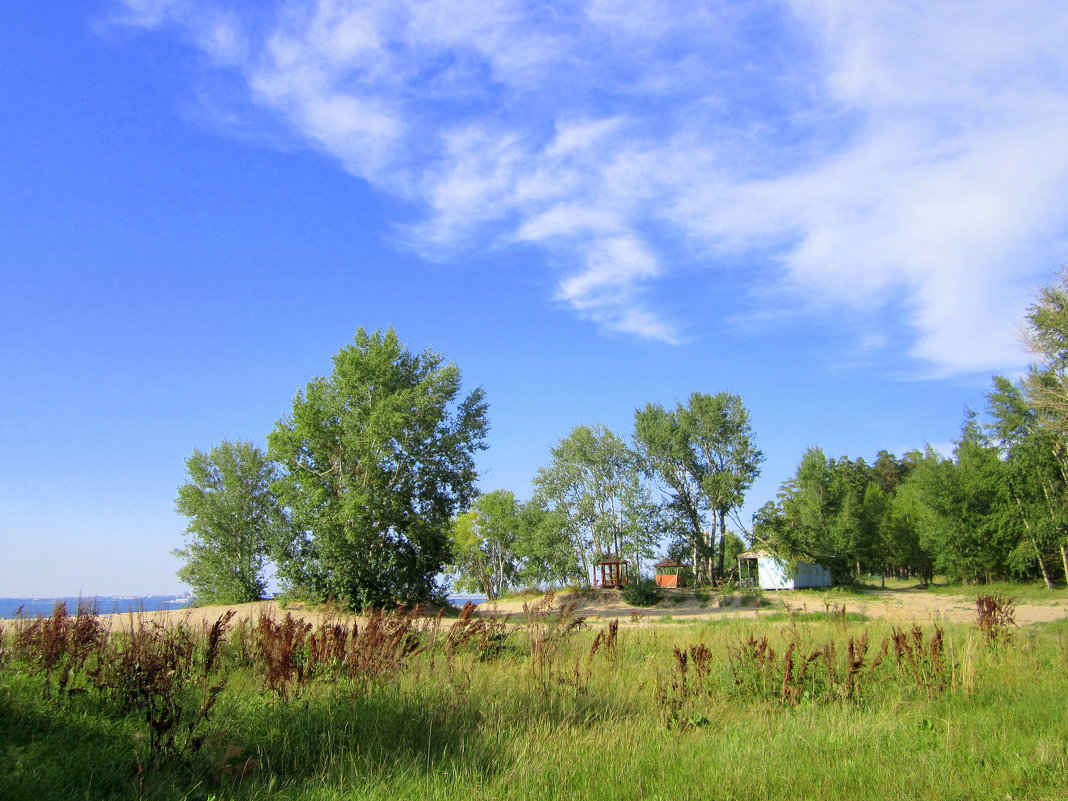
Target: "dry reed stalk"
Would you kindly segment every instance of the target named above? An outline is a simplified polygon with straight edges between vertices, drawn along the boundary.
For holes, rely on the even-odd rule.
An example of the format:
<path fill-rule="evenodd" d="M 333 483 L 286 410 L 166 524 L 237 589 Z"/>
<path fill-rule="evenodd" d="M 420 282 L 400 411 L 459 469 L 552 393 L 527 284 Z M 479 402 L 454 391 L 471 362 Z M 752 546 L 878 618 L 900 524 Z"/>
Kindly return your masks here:
<path fill-rule="evenodd" d="M 57 699 L 69 694 L 84 692 L 84 688 L 68 689 L 72 678 L 84 673 L 90 656 L 102 649 L 107 639 L 107 632 L 98 617 L 95 604 L 80 601 L 76 617 L 69 616 L 65 602 L 56 602 L 51 616 L 35 618 L 31 622 L 22 617 L 16 624 L 15 635 L 12 645 L 12 652 L 43 671 L 45 679 L 45 695 L 52 698 L 54 678 Z"/>
<path fill-rule="evenodd" d="M 474 618 L 478 606 L 470 602 L 466 602 L 460 613 L 459 618 L 453 623 L 445 642 L 445 653 L 450 669 L 454 668 L 454 660 L 457 653 L 463 650 L 473 650 L 481 660 L 499 654 L 507 635 L 510 615 L 500 618 L 495 616 Z"/>
<path fill-rule="evenodd" d="M 853 699 L 859 695 L 859 685 L 869 645 L 869 637 L 866 630 L 859 641 L 851 637 L 848 642 L 847 652 L 846 699 Z"/>
<path fill-rule="evenodd" d="M 365 680 L 396 672 L 404 668 L 409 658 L 425 649 L 420 636 L 421 604 L 409 610 L 401 607 L 387 614 L 380 610 L 372 610 L 362 630 L 355 623 L 349 636 L 344 665 L 350 678 Z"/>
<path fill-rule="evenodd" d="M 278 623 L 266 613 L 261 613 L 255 629 L 256 646 L 263 671 L 264 682 L 269 690 L 275 692 L 281 700 L 288 700 L 291 686 L 303 684 L 307 677 L 304 648 L 305 640 L 312 627 L 310 623 L 294 618 L 288 611 L 282 622 Z"/>
<path fill-rule="evenodd" d="M 530 665 L 533 673 L 540 676 L 552 673 L 552 661 L 564 640 L 571 634 L 586 627 L 585 616 L 575 616 L 578 600 L 572 600 L 554 609 L 555 593 L 549 590 L 541 599 L 523 604 L 530 652 Z"/>

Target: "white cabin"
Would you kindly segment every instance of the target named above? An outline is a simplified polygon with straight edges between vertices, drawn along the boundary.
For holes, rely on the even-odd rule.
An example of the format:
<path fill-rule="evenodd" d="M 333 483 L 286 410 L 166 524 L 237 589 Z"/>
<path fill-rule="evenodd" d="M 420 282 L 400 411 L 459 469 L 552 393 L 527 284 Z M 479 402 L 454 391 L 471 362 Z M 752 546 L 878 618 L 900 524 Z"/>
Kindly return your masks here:
<path fill-rule="evenodd" d="M 797 562 L 794 575 L 790 577 L 785 560 L 772 553 L 763 550 L 745 552 L 738 555 L 739 573 L 743 584 L 749 583 L 762 589 L 795 589 L 832 586 L 831 574 L 823 565 L 811 562 Z"/>

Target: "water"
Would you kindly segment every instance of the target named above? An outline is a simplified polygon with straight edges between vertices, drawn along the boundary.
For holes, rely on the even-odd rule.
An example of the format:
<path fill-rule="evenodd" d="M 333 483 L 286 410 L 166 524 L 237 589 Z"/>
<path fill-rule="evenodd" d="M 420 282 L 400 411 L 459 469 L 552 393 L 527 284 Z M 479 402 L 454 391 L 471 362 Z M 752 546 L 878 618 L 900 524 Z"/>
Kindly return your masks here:
<path fill-rule="evenodd" d="M 476 604 L 480 604 L 487 601 L 487 597 L 483 595 L 449 595 L 448 598 L 449 603 L 459 607 L 463 607 L 465 603 L 469 601 Z"/>
<path fill-rule="evenodd" d="M 101 614 L 167 610 L 187 608 L 191 600 L 188 596 L 168 595 L 156 595 L 152 596 L 100 596 L 80 598 L 76 596 L 40 598 L 0 598 L 0 619 L 13 617 L 21 606 L 23 617 L 50 616 L 56 603 L 61 601 L 66 602 L 68 613 L 72 615 L 76 613 L 80 601 L 87 603 L 95 603 L 97 610 Z M 448 596 L 449 602 L 461 608 L 467 600 L 477 604 L 487 601 L 484 595 L 457 594 Z"/>
<path fill-rule="evenodd" d="M 84 603 L 95 604 L 97 611 L 103 614 L 188 608 L 190 600 L 188 596 L 166 595 L 152 596 L 93 596 L 80 598 L 76 596 L 40 598 L 0 598 L 0 618 L 11 618 L 21 606 L 23 616 L 30 617 L 47 616 L 51 614 L 55 604 L 61 601 L 66 603 L 69 614 L 75 614 L 80 601 Z"/>

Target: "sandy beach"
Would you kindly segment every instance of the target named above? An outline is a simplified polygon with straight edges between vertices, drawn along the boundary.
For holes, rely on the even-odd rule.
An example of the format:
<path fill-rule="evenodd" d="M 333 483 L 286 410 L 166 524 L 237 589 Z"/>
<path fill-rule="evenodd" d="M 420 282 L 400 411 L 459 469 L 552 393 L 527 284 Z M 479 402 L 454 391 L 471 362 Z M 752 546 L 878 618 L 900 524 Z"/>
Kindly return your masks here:
<path fill-rule="evenodd" d="M 670 590 L 656 607 L 640 608 L 627 605 L 618 590 L 589 591 L 573 596 L 567 593 L 555 595 L 554 606 L 577 601 L 576 613 L 591 620 L 614 619 L 645 626 L 667 616 L 674 620 L 708 620 L 738 617 L 753 618 L 779 611 L 823 612 L 833 605 L 844 606 L 847 611 L 863 614 L 871 618 L 922 623 L 941 621 L 967 623 L 975 620 L 975 591 L 970 594 L 933 593 L 916 589 L 871 589 L 860 595 L 837 595 L 825 592 L 791 591 L 763 593 L 766 605 L 756 608 L 744 605 L 738 596 L 722 600 L 714 594 L 690 590 Z M 326 610 L 281 605 L 272 600 L 237 605 L 223 605 L 141 613 L 145 618 L 162 623 L 185 621 L 194 626 L 209 625 L 232 608 L 235 612 L 234 621 L 244 619 L 255 621 L 263 613 L 280 619 L 287 613 L 316 625 L 328 619 L 352 619 Z M 1016 622 L 1020 625 L 1051 621 L 1068 617 L 1068 591 L 1063 596 L 1049 601 L 1016 603 Z M 478 615 L 522 616 L 524 604 L 538 600 L 537 595 L 526 598 L 479 604 Z M 114 626 L 129 625 L 130 614 L 101 615 Z"/>

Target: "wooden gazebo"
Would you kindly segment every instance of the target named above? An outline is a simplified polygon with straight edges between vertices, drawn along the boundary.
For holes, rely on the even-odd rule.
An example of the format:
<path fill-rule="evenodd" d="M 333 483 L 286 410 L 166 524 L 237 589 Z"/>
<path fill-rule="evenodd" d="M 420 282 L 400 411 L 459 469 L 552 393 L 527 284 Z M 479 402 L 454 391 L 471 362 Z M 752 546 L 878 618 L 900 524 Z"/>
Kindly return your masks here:
<path fill-rule="evenodd" d="M 655 580 L 658 587 L 665 588 L 673 588 L 685 586 L 685 580 L 683 574 L 683 570 L 689 566 L 683 564 L 674 559 L 668 558 L 654 564 L 655 576 Z"/>
<path fill-rule="evenodd" d="M 605 554 L 600 561 L 594 564 L 594 586 L 602 588 L 620 588 L 629 582 L 629 563 L 612 554 Z"/>

